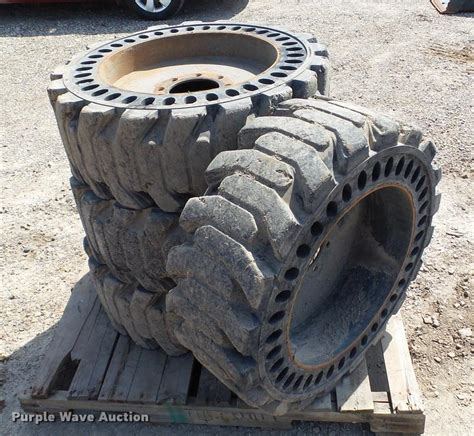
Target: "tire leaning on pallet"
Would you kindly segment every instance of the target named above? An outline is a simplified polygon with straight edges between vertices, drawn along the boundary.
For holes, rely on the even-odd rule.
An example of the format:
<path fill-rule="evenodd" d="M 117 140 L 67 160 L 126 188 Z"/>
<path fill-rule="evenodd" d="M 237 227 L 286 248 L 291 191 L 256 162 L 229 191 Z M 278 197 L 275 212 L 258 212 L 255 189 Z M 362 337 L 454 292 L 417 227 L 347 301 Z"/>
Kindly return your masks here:
<path fill-rule="evenodd" d="M 420 267 L 422 253 L 432 237 L 431 219 L 438 209 L 440 196 L 435 191 L 441 172 L 431 164 L 436 148 L 419 130 L 404 127 L 384 116 L 354 105 L 321 99 L 296 100 L 281 103 L 275 116 L 257 118 L 240 132 L 238 151 L 223 152 L 214 159 L 205 173 L 209 187 L 205 196 L 189 200 L 180 218 L 181 225 L 192 237 L 191 241 L 171 249 L 166 268 L 178 284 L 166 296 L 167 311 L 173 315 L 173 329 L 177 338 L 209 370 L 248 404 L 278 414 L 304 409 L 317 397 L 330 391 L 342 376 L 356 368 L 367 350 L 381 333 L 389 317 L 402 304 L 406 289 Z"/>
<path fill-rule="evenodd" d="M 74 177 L 91 188 L 100 199 L 116 199 L 123 207 L 139 209 L 155 206 L 166 212 L 179 212 L 190 197 L 203 194 L 205 190 L 204 170 L 220 151 L 237 149 L 237 133 L 248 121 L 256 116 L 271 114 L 278 103 L 293 97 L 303 98 L 328 93 L 328 61 L 326 48 L 307 35 L 293 35 L 287 32 L 260 26 L 216 22 L 212 23 L 185 23 L 175 26 L 159 26 L 109 42 L 95 46 L 85 54 L 77 56 L 66 66 L 58 69 L 52 76 L 49 94 Z"/>

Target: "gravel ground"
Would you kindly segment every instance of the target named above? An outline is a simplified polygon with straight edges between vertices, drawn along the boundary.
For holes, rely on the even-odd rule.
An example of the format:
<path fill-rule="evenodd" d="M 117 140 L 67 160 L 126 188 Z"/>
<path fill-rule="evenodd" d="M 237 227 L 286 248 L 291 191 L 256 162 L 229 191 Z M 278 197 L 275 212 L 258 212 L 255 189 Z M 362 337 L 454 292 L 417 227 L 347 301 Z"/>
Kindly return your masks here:
<path fill-rule="evenodd" d="M 426 0 L 345 0 L 292 0 L 195 0 L 189 2 L 179 19 L 172 21 L 229 19 L 245 22 L 258 22 L 316 34 L 321 41 L 328 44 L 332 58 L 332 96 L 376 108 L 404 121 L 417 124 L 436 140 L 444 176 L 441 187 L 444 196 L 434 240 L 425 257 L 425 265 L 410 290 L 404 312 L 415 369 L 424 394 L 427 418 L 427 435 L 465 435 L 474 432 L 472 419 L 474 338 L 460 334 L 459 330 L 473 327 L 473 288 L 474 280 L 473 147 L 472 76 L 473 72 L 474 14 L 440 17 Z M 195 426 L 154 427 L 145 425 L 84 425 L 48 424 L 38 426 L 10 422 L 11 412 L 20 410 L 16 396 L 30 385 L 72 288 L 84 266 L 85 256 L 82 251 L 82 231 L 68 187 L 69 170 L 46 93 L 49 72 L 87 44 L 110 39 L 144 28 L 149 24 L 112 5 L 0 6 L 0 82 L 2 86 L 2 103 L 0 107 L 1 197 L 0 203 L 2 292 L 0 296 L 0 384 L 7 406 L 0 415 L 0 434 L 64 434 L 71 431 L 92 434 L 136 433 L 219 434 L 223 429 Z M 313 423 L 296 425 L 293 431 L 284 434 L 370 434 L 362 426 Z M 249 429 L 228 428 L 228 434 L 249 434 Z"/>

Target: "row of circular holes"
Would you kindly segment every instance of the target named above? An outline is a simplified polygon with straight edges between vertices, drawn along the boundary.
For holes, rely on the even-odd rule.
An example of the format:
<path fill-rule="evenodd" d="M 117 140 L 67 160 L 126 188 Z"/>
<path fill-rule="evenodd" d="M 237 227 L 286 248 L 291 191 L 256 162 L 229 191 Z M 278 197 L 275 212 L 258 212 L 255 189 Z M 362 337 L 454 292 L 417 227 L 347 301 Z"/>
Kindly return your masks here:
<path fill-rule="evenodd" d="M 303 258 L 309 256 L 311 250 L 308 245 L 302 244 L 297 248 L 296 253 L 298 257 Z M 285 274 L 285 280 L 293 281 L 299 276 L 299 269 L 294 267 L 287 270 Z M 342 190 L 342 197 L 345 202 L 351 201 L 352 193 L 352 187 L 347 183 Z M 276 296 L 275 301 L 280 303 L 285 302 L 291 297 L 291 290 L 286 290 L 281 292 Z M 331 200 L 326 209 L 328 217 L 334 217 L 337 213 L 337 203 Z M 363 171 L 359 174 L 358 181 L 358 187 L 361 191 L 366 187 L 367 179 L 367 173 Z M 272 324 L 282 320 L 285 314 L 284 311 L 278 311 L 269 318 L 269 323 Z M 377 161 L 372 170 L 372 180 L 376 181 L 380 178 L 381 166 Z M 319 237 L 323 230 L 323 226 L 317 221 L 311 228 L 312 235 Z M 400 175 L 403 170 L 406 158 L 402 157 L 397 164 L 395 171 L 395 175 Z M 386 164 L 384 173 L 386 178 L 391 174 L 393 167 L 393 158 L 390 158 Z M 273 343 L 281 334 L 281 330 L 277 330 L 267 337 L 267 343 Z M 267 359 L 271 359 L 278 355 L 281 350 L 281 346 L 277 346 L 267 354 Z M 408 178 L 414 166 L 414 162 L 412 159 L 405 170 L 404 177 Z M 422 167 L 417 167 L 412 176 L 411 183 L 414 183 L 418 178 Z M 274 372 L 280 367 L 283 362 L 283 357 L 274 363 L 270 371 Z M 277 383 L 285 377 L 289 368 L 284 368 L 276 378 Z M 296 375 L 293 372 L 284 383 L 283 388 L 287 388 Z M 415 187 L 415 191 L 419 191 L 423 185 L 426 179 L 424 175 Z M 297 390 L 301 383 L 303 376 L 300 376 L 293 386 L 293 390 Z M 324 374 L 322 370 L 316 378 L 314 385 L 318 385 Z M 310 375 L 303 386 L 304 390 L 308 387 L 312 380 L 313 375 Z M 346 358 L 342 357 L 338 365 L 338 370 L 343 369 Z M 332 365 L 326 375 L 327 380 L 331 377 L 334 371 L 334 365 Z M 357 348 L 354 347 L 349 354 L 350 359 L 354 358 L 357 353 Z M 392 304 L 397 300 L 398 294 L 394 293 L 389 299 Z M 361 345 L 365 346 L 369 338 L 365 334 L 361 341 Z M 427 193 L 426 187 L 419 196 L 418 200 L 421 201 Z M 374 333 L 378 330 L 378 323 L 374 323 L 371 328 L 371 332 Z M 419 221 L 418 226 L 422 226 L 428 217 L 425 215 Z M 382 319 L 388 315 L 388 309 L 384 308 L 381 313 Z M 416 243 L 420 240 L 424 232 L 420 231 L 415 238 Z M 411 258 L 419 252 L 419 247 L 415 247 L 411 253 Z M 406 273 L 413 268 L 413 263 L 409 263 L 405 268 Z M 403 287 L 407 280 L 403 279 L 398 283 L 399 287 Z"/>
<path fill-rule="evenodd" d="M 95 80 L 84 78 L 93 74 L 90 72 L 82 73 L 82 72 L 74 76 L 74 78 L 82 80 L 75 81 L 77 85 L 86 85 L 81 88 L 82 91 L 91 91 L 98 88 L 100 84 L 90 84 Z M 240 95 L 240 91 L 233 89 L 225 90 L 226 96 L 233 97 Z M 245 84 L 241 87 L 250 92 L 258 90 L 258 86 L 251 84 Z M 212 93 L 208 93 L 205 97 L 207 101 L 215 101 L 219 99 L 219 95 Z M 270 85 L 275 83 L 274 80 L 267 78 L 261 78 L 257 81 L 264 85 Z M 176 99 L 173 97 L 168 97 L 163 100 L 162 104 L 167 105 L 172 105 L 176 103 Z M 128 96 L 122 100 L 122 103 L 128 104 L 133 102 L 139 97 L 135 96 Z M 106 101 L 110 101 L 115 100 L 121 96 L 121 93 L 113 93 L 105 98 Z M 194 104 L 198 99 L 194 96 L 187 96 L 184 100 L 186 104 Z M 93 97 L 101 96 L 110 90 L 103 88 L 92 93 Z M 155 102 L 156 98 L 152 97 L 148 97 L 142 101 L 144 105 L 150 105 Z M 287 77 L 287 73 L 274 72 L 269 75 L 281 78 Z"/>
<path fill-rule="evenodd" d="M 91 65 L 97 62 L 95 59 L 102 58 L 104 54 L 93 54 L 89 56 L 90 60 L 81 62 L 81 65 Z M 133 96 L 128 96 L 122 100 L 122 103 L 129 104 L 135 101 L 139 97 Z M 267 78 L 262 78 L 258 80 L 261 84 L 268 85 L 275 84 L 274 80 Z M 254 91 L 258 90 L 258 86 L 251 84 L 245 84 L 242 88 L 248 91 Z M 240 92 L 234 89 L 226 90 L 226 95 L 230 97 L 238 96 Z M 161 102 L 165 105 L 172 105 L 176 103 L 176 98 L 170 97 Z M 193 96 L 189 96 L 185 98 L 185 104 L 193 104 L 198 100 Z M 281 78 L 287 77 L 287 73 L 277 72 L 272 72 L 270 76 Z M 114 100 L 121 96 L 121 93 L 113 93 L 104 100 L 110 101 Z M 206 100 L 211 101 L 216 101 L 219 97 L 215 94 L 211 93 L 206 95 Z M 81 88 L 82 91 L 89 91 L 97 88 L 99 85 L 93 84 Z M 143 100 L 143 105 L 150 105 L 154 103 L 155 98 L 150 97 Z M 95 97 L 105 94 L 109 90 L 102 89 L 95 92 L 91 95 Z M 294 64 L 303 62 L 302 60 L 296 59 L 284 60 L 284 63 Z M 93 79 L 85 79 L 76 81 L 77 85 L 93 82 Z M 81 73 L 73 77 L 82 78 L 90 76 L 93 73 Z M 279 69 L 292 70 L 298 67 L 282 65 Z M 109 53 L 113 49 L 104 48 L 97 50 L 102 53 Z M 288 57 L 302 57 L 305 55 L 298 53 L 288 54 Z M 123 44 L 113 42 L 110 46 L 118 48 L 123 46 Z M 286 50 L 299 51 L 303 50 L 303 47 L 297 47 L 293 48 L 289 48 Z M 80 67 L 76 71 L 84 71 L 87 69 L 92 69 L 92 67 Z M 128 38 L 123 41 L 130 43 L 136 42 L 133 38 Z M 144 34 L 137 36 L 142 39 L 148 39 L 149 35 Z M 291 37 L 283 37 L 276 40 L 287 40 Z M 284 44 L 297 44 L 297 41 L 291 41 Z M 224 30 L 226 26 L 220 26 L 217 30 Z M 263 30 L 256 33 L 267 33 L 267 30 Z M 269 37 L 277 36 L 280 34 L 270 34 Z M 157 35 L 162 35 L 162 32 L 153 32 Z M 203 30 L 207 30 L 208 26 L 204 26 Z M 186 30 L 195 30 L 190 27 Z M 236 27 L 231 30 L 238 30 Z"/>

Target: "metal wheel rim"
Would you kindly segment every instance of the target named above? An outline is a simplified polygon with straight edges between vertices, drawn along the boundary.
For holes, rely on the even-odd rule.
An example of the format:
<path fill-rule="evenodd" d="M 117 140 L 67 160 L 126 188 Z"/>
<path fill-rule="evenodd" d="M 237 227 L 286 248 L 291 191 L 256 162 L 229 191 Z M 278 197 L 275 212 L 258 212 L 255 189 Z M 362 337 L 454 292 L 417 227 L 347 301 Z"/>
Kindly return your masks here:
<path fill-rule="evenodd" d="M 312 53 L 308 42 L 286 32 L 266 27 L 232 23 L 204 23 L 193 25 L 181 25 L 170 27 L 154 28 L 118 39 L 90 51 L 70 64 L 68 71 L 64 77 L 64 83 L 68 90 L 84 100 L 108 106 L 139 109 L 175 109 L 189 107 L 198 107 L 229 102 L 254 96 L 288 83 L 308 68 L 311 62 Z M 210 33 L 217 38 L 219 34 L 231 34 L 250 35 L 274 45 L 278 47 L 279 57 L 273 65 L 250 80 L 230 86 L 224 84 L 217 89 L 210 92 L 185 93 L 180 95 L 170 94 L 157 94 L 125 90 L 105 82 L 100 76 L 100 68 L 105 58 L 128 49 L 137 49 L 138 45 L 148 42 L 176 36 L 197 33 L 201 34 Z"/>
<path fill-rule="evenodd" d="M 152 13 L 158 13 L 163 11 L 167 9 L 170 5 L 172 1 L 173 0 L 135 0 L 135 3 L 142 9 L 147 12 Z"/>

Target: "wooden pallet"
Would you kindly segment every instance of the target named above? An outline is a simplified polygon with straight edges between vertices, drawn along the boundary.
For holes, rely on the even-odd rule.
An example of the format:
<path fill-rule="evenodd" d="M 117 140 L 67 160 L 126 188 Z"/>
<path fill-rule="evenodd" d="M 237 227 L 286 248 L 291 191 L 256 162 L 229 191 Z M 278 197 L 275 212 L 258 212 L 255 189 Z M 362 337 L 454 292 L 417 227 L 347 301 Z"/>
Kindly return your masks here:
<path fill-rule="evenodd" d="M 349 376 L 345 377 L 331 394 L 317 400 L 304 412 L 282 417 L 275 417 L 247 406 L 189 355 L 178 357 L 168 357 L 161 351 L 152 351 L 139 348 L 127 338 L 116 333 L 111 326 L 95 294 L 90 278 L 87 274 L 76 285 L 41 366 L 34 385 L 20 400 L 24 411 L 57 413 L 61 411 L 130 412 L 149 415 L 149 421 L 157 423 L 184 423 L 281 428 L 289 428 L 293 421 L 319 421 L 368 423 L 374 433 L 422 434 L 424 430 L 425 417 L 422 411 L 420 394 L 410 358 L 403 325 L 400 315 L 393 316 L 380 342 L 370 349 L 361 365 Z"/>

